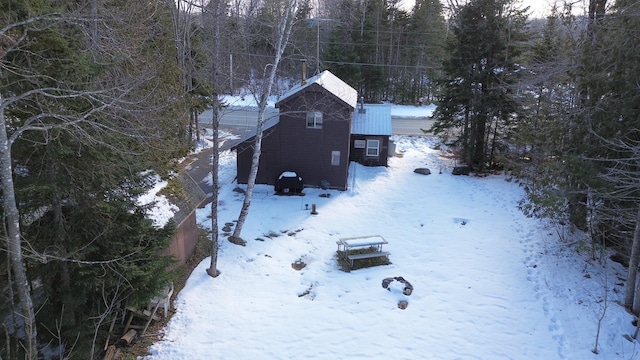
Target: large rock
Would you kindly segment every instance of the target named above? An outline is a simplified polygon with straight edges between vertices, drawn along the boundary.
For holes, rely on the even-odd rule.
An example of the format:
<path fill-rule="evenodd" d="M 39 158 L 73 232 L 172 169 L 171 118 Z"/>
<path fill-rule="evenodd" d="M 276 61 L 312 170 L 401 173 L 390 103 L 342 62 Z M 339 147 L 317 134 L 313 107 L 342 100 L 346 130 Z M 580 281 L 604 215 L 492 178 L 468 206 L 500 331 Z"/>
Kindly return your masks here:
<path fill-rule="evenodd" d="M 430 175 L 431 173 L 431 171 L 427 168 L 416 168 L 414 171 L 414 173 L 416 173 L 424 175 Z"/>
<path fill-rule="evenodd" d="M 453 171 L 452 172 L 453 175 L 469 175 L 470 173 L 470 168 L 467 166 L 461 166 L 459 167 L 454 167 Z"/>

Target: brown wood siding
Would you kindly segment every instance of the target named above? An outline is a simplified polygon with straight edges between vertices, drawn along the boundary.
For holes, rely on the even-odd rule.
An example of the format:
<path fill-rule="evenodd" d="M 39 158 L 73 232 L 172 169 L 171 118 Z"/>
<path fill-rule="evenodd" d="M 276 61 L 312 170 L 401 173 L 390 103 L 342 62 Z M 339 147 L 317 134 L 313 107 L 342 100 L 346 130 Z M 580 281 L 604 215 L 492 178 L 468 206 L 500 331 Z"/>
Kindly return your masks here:
<path fill-rule="evenodd" d="M 261 152 L 256 183 L 261 184 L 275 185 L 275 181 L 282 171 L 278 172 L 280 160 L 279 139 L 280 133 L 278 125 L 266 130 L 263 137 Z M 252 161 L 255 141 L 255 136 L 238 145 L 236 149 L 237 153 L 237 182 L 240 184 L 247 184 Z"/>
<path fill-rule="evenodd" d="M 293 171 L 303 178 L 304 186 L 320 187 L 323 180 L 328 181 L 333 189 L 346 190 L 348 181 L 349 152 L 351 121 L 353 109 L 334 95 L 329 93 L 317 84 L 313 84 L 294 96 L 279 104 L 280 115 L 279 121 L 263 139 L 259 168 L 256 183 L 274 185 L 280 174 L 286 171 Z M 237 181 L 241 184 L 247 184 L 255 138 L 251 138 L 237 146 Z M 323 115 L 323 124 L 322 129 L 306 128 L 306 111 L 321 111 Z M 340 151 L 340 165 L 331 165 L 333 151 Z"/>
<path fill-rule="evenodd" d="M 387 166 L 388 162 L 389 146 L 389 136 L 384 136 L 362 135 L 354 134 L 351 135 L 350 148 L 350 160 L 368 166 Z M 354 145 L 356 140 L 369 140 L 380 140 L 380 145 L 379 156 L 376 157 L 366 156 L 366 148 L 355 148 Z"/>
<path fill-rule="evenodd" d="M 352 109 L 334 96 L 329 94 L 320 87 L 314 84 L 286 102 L 280 104 L 281 155 L 280 171 L 294 171 L 303 178 L 304 186 L 320 187 L 322 181 L 328 181 L 331 188 L 346 190 L 348 179 L 349 143 Z M 323 115 L 323 124 L 321 129 L 307 128 L 306 123 L 306 117 L 307 111 L 321 111 Z M 340 164 L 336 166 L 331 164 L 332 151 L 340 151 Z"/>
<path fill-rule="evenodd" d="M 177 226 L 176 233 L 172 239 L 169 248 L 163 251 L 161 255 L 173 255 L 178 262 L 178 265 L 182 265 L 194 254 L 198 239 L 198 231 L 196 219 L 196 212 L 194 209 L 183 221 L 182 223 Z"/>

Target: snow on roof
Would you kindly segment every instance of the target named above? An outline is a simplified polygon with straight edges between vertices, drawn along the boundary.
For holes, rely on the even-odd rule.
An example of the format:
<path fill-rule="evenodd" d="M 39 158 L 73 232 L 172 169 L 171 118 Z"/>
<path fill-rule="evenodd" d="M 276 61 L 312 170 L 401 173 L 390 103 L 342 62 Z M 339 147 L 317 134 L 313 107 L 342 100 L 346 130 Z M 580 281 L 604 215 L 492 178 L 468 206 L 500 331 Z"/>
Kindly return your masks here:
<path fill-rule="evenodd" d="M 174 215 L 179 209 L 176 205 L 173 204 L 163 195 L 158 194 L 163 188 L 167 186 L 167 181 L 162 180 L 157 174 L 150 174 L 149 176 L 153 178 L 155 182 L 154 186 L 146 193 L 138 197 L 137 202 L 140 206 L 150 206 L 146 213 L 147 217 L 151 219 L 156 228 L 160 228 L 164 226 L 172 219 Z"/>
<path fill-rule="evenodd" d="M 385 135 L 392 136 L 391 107 L 387 104 L 358 104 L 358 108 L 354 111 L 351 128 L 351 133 L 361 135 Z"/>
<path fill-rule="evenodd" d="M 357 104 L 357 91 L 342 80 L 327 70 L 306 80 L 305 84 L 303 85 L 299 83 L 284 94 L 276 104 L 277 105 L 300 91 L 314 84 L 318 84 L 325 89 L 352 107 L 355 108 Z"/>

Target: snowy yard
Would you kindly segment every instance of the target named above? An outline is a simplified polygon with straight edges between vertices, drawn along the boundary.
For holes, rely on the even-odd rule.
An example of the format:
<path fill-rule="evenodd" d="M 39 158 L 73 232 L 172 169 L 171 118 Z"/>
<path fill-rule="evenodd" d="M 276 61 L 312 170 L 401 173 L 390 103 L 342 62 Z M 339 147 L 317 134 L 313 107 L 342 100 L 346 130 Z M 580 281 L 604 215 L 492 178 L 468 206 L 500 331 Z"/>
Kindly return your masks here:
<path fill-rule="evenodd" d="M 275 197 L 272 186 L 258 186 L 243 233 L 248 246 L 240 247 L 222 239 L 217 267 L 223 272 L 216 280 L 204 273 L 210 262 L 207 258 L 196 268 L 174 303 L 176 312 L 166 328 L 163 339 L 151 347 L 149 359 L 593 359 L 631 359 L 638 355 L 637 345 L 624 339 L 622 334 L 634 334 L 630 316 L 615 302 L 622 297 L 625 269 L 613 262 L 606 269 L 557 241 L 556 231 L 522 215 L 515 206 L 524 193 L 517 185 L 499 174 L 482 178 L 450 175 L 450 168 L 438 173 L 448 160 L 431 147 L 432 138 L 394 138 L 403 157 L 392 157 L 389 168 L 374 168 L 352 165 L 349 191 L 332 191 L 329 198 L 320 197 L 321 190 L 305 189 L 306 196 Z M 337 238 L 377 234 L 386 237 L 392 265 L 342 272 L 336 262 Z M 234 191 L 235 156 L 224 152 L 221 166 L 220 223 L 233 221 L 238 214 L 243 196 Z M 415 286 L 409 297 L 393 287 L 391 293 L 380 286 L 385 277 L 402 276 Z M 599 344 L 600 355 L 593 354 L 598 319 L 606 308 Z M 199 210 L 199 223 L 210 227 L 209 208 Z M 413 173 L 416 167 L 429 167 L 434 174 L 426 176 Z M 307 266 L 299 272 L 290 265 L 300 258 Z M 316 204 L 319 214 L 311 216 L 306 204 Z M 400 298 L 409 301 L 406 311 L 396 307 Z M 610 292 L 604 301 L 605 287 Z"/>
<path fill-rule="evenodd" d="M 275 197 L 272 186 L 258 186 L 243 233 L 247 247 L 235 246 L 222 237 L 217 268 L 223 273 L 214 280 L 205 273 L 211 259 L 205 259 L 194 271 L 174 303 L 176 310 L 160 341 L 152 345 L 148 359 L 607 359 L 631 359 L 638 355 L 638 347 L 621 336 L 634 333 L 631 318 L 615 301 L 622 298 L 625 270 L 617 263 L 609 263 L 607 270 L 558 242 L 556 231 L 518 212 L 517 202 L 525 193 L 501 174 L 481 178 L 451 175 L 446 158 L 432 148 L 433 139 L 416 137 L 395 138 L 401 157 L 391 158 L 388 169 L 352 165 L 349 191 L 331 191 L 330 198 L 320 197 L 321 189 L 305 189 L 306 196 Z M 349 273 L 341 271 L 335 257 L 338 238 L 380 234 L 390 243 L 384 249 L 390 252 L 391 265 L 356 270 Z M 231 222 L 237 217 L 243 196 L 234 191 L 235 155 L 225 151 L 221 159 L 220 223 Z M 380 285 L 383 278 L 401 276 L 413 284 L 414 292 L 408 297 L 395 287 L 389 292 Z M 597 354 L 593 354 L 598 319 L 606 308 Z M 198 212 L 201 225 L 210 228 L 209 207 Z M 412 173 L 416 167 L 429 167 L 433 173 L 427 176 Z M 298 272 L 290 264 L 301 259 L 307 266 Z M 311 215 L 306 205 L 316 204 L 319 215 Z M 396 306 L 401 298 L 409 302 L 405 311 Z M 604 301 L 605 287 L 610 292 Z"/>

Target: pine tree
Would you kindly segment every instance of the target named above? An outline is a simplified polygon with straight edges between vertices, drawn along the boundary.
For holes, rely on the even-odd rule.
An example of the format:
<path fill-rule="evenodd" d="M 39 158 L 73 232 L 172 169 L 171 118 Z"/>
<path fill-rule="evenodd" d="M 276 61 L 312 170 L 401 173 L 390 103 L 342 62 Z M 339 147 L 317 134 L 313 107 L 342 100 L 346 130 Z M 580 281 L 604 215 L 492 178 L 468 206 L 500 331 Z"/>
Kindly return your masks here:
<path fill-rule="evenodd" d="M 413 77 L 411 102 L 416 103 L 422 98 L 428 101 L 432 96 L 434 89 L 430 86 L 434 80 L 440 77 L 440 69 L 444 56 L 446 32 L 442 3 L 438 0 L 420 0 L 415 3 L 410 18 L 410 27 L 407 34 L 408 38 L 407 47 L 410 64 L 415 64 L 415 69 Z"/>
<path fill-rule="evenodd" d="M 545 22 L 539 39 L 533 41 L 524 61 L 525 65 L 524 75 L 520 78 L 521 94 L 519 98 L 526 110 L 520 120 L 514 139 L 516 151 L 507 165 L 523 180 L 529 198 L 520 205 L 527 215 L 547 218 L 558 224 L 565 224 L 569 222 L 565 204 L 566 198 L 559 189 L 559 184 L 563 184 L 570 177 L 565 156 L 570 133 L 567 116 L 575 106 L 575 87 L 570 75 L 576 72 L 577 64 L 575 60 L 578 53 L 577 45 L 571 40 L 574 24 L 573 20 L 558 13 L 557 9 L 553 9 Z"/>
<path fill-rule="evenodd" d="M 616 2 L 609 13 L 604 16 L 604 2 L 595 0 L 592 6 L 594 13 L 591 19 L 581 76 L 581 85 L 584 90 L 583 110 L 580 114 L 582 132 L 590 145 L 579 147 L 585 163 L 589 164 L 590 173 L 579 173 L 581 181 L 589 186 L 589 195 L 595 197 L 597 204 L 585 220 L 593 231 L 593 241 L 613 246 L 630 255 L 629 271 L 626 289 L 625 305 L 636 314 L 640 314 L 640 301 L 637 286 L 637 265 L 640 261 L 640 229 L 638 222 L 640 188 L 637 184 L 640 155 L 637 150 L 640 143 L 640 115 L 637 73 L 640 69 L 638 61 L 640 57 L 640 37 L 638 33 L 640 6 L 639 2 L 622 0 Z M 593 177 L 606 182 L 593 184 Z"/>
<path fill-rule="evenodd" d="M 8 281 L 18 295 L 24 327 L 24 344 L 11 349 L 24 349 L 26 358 L 37 358 L 37 338 L 57 337 L 55 342 L 75 351 L 78 357 L 92 358 L 107 319 L 116 315 L 115 306 L 126 299 L 139 304 L 164 286 L 169 275 L 164 272 L 171 259 L 160 256 L 158 251 L 165 247 L 172 228 L 154 230 L 135 201 L 135 196 L 145 189 L 145 180 L 140 175 L 141 170 L 156 168 L 162 173 L 168 169 L 168 160 L 183 155 L 189 146 L 179 114 L 181 92 L 174 57 L 165 55 L 173 48 L 173 41 L 164 30 L 168 25 L 167 8 L 160 3 L 108 2 L 94 10 L 100 15 L 101 22 L 82 22 L 84 8 L 76 9 L 73 2 L 42 1 L 33 3 L 13 2 L 0 5 L 9 25 L 0 30 L 0 135 L 3 214 L 9 225 L 5 238 L 11 264 Z M 39 283 L 35 299 L 48 295 L 44 310 L 37 313 L 38 324 L 53 325 L 63 317 L 59 335 L 46 330 L 57 327 L 36 328 L 36 318 L 30 285 Z M 23 357 L 13 352 L 9 357 Z"/>
<path fill-rule="evenodd" d="M 358 64 L 361 60 L 356 49 L 357 31 L 357 19 L 355 15 L 358 6 L 355 0 L 341 0 L 334 16 L 335 23 L 330 36 L 327 53 L 326 54 L 326 60 L 329 64 L 329 70 L 341 79 L 358 90 L 358 86 L 363 80 L 363 76 L 361 68 Z"/>
<path fill-rule="evenodd" d="M 449 56 L 445 61 L 443 66 L 444 76 L 440 81 L 439 107 L 434 116 L 436 120 L 434 130 L 437 135 L 453 128 L 460 129 L 461 135 L 460 141 L 464 160 L 470 167 L 481 170 L 495 162 L 496 152 L 500 150 L 501 137 L 505 126 L 518 116 L 519 107 L 513 96 L 515 90 L 512 86 L 518 71 L 517 60 L 520 54 L 521 43 L 524 38 L 524 30 L 526 17 L 523 11 L 513 7 L 514 1 L 508 0 L 473 0 L 462 7 L 453 20 L 451 40 L 448 45 Z"/>

